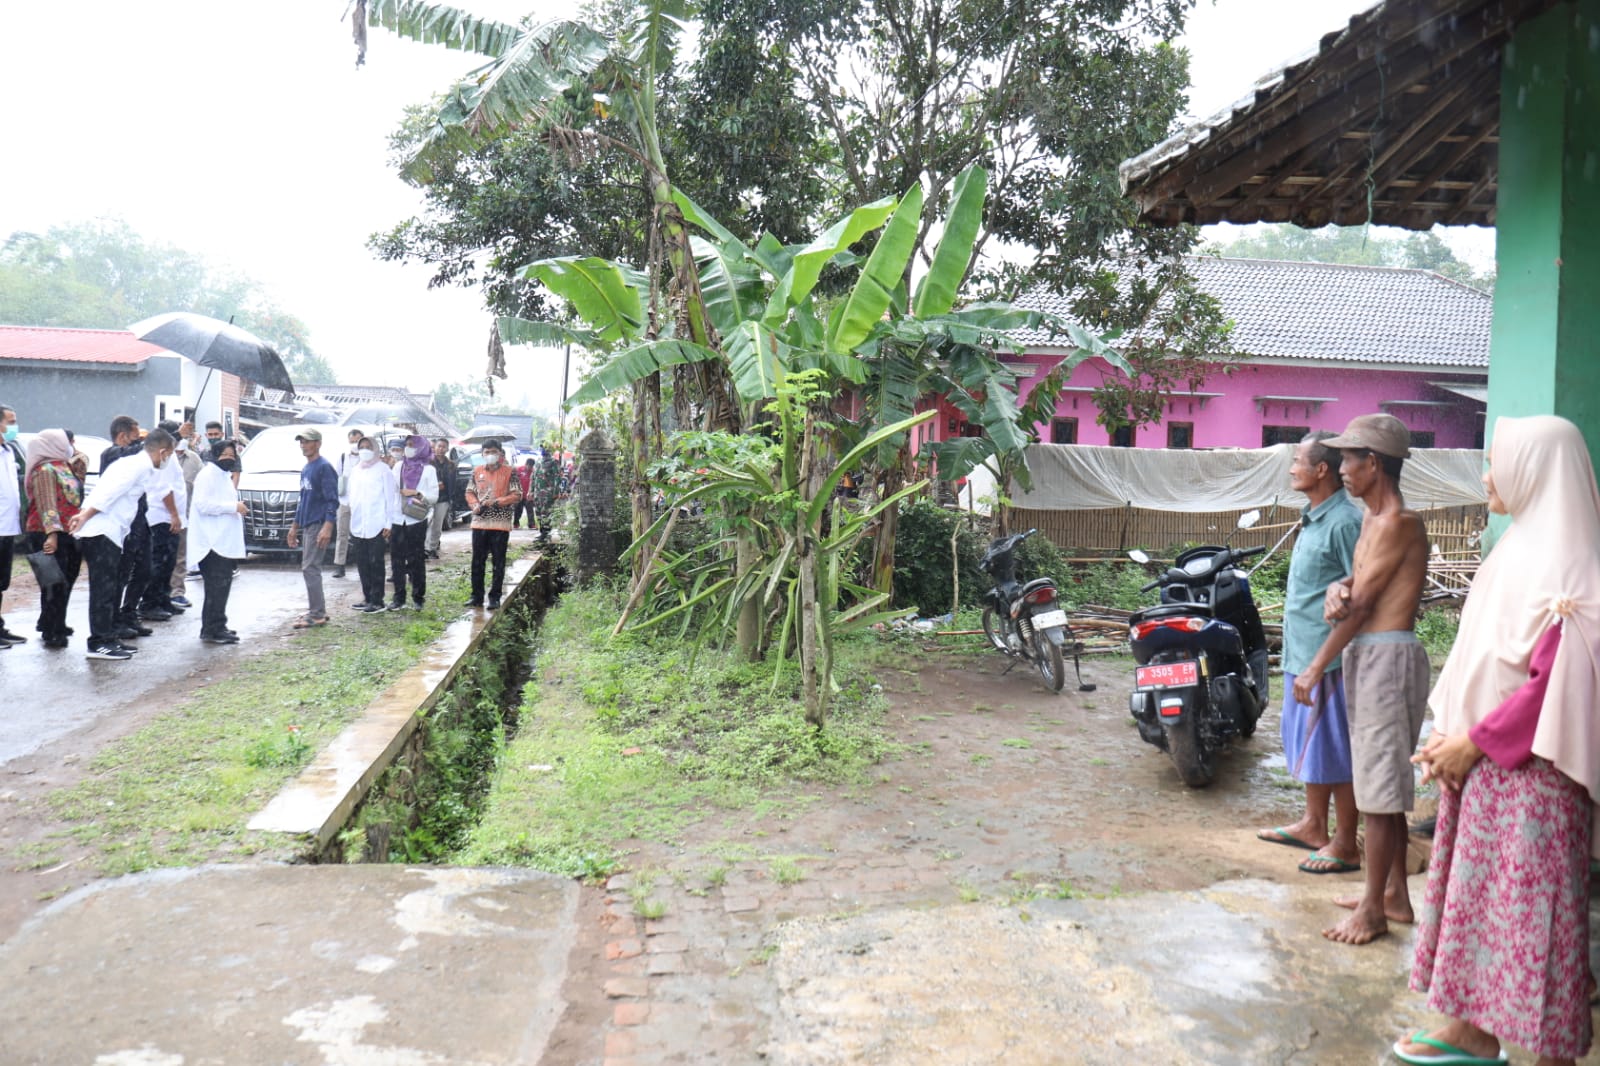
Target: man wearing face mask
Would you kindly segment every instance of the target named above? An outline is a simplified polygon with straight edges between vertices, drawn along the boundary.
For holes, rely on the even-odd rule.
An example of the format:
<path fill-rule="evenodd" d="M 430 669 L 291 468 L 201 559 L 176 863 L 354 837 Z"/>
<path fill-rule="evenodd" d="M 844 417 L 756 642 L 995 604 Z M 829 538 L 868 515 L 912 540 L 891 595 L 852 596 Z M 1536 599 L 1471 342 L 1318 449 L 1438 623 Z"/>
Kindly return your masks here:
<path fill-rule="evenodd" d="M 339 497 L 334 559 L 334 577 L 340 579 L 345 578 L 351 535 L 351 508 L 348 485 L 350 474 L 359 461 L 357 455 L 362 435 L 360 429 L 352 429 L 347 433 L 348 445 L 347 450 L 339 454 L 334 463 L 338 477 Z"/>
<path fill-rule="evenodd" d="M 205 441 L 201 457 L 203 460 L 209 459 L 212 450 L 223 438 L 223 428 L 220 422 L 210 421 L 205 424 Z"/>
<path fill-rule="evenodd" d="M 354 608 L 365 613 L 384 612 L 384 563 L 387 546 L 398 511 L 399 492 L 396 474 L 378 455 L 374 441 L 369 436 L 358 439 L 357 457 L 348 474 L 348 489 L 350 504 L 350 546 L 364 595 Z"/>
<path fill-rule="evenodd" d="M 126 641 L 150 635 L 153 631 L 140 619 L 140 605 L 150 578 L 150 528 L 148 522 L 148 501 L 142 494 L 136 504 L 135 514 L 119 540 L 119 588 L 116 612 L 116 639 Z M 133 416 L 121 415 L 113 419 L 109 431 L 113 445 L 102 452 L 100 463 L 101 477 L 118 462 L 128 458 L 142 461 L 145 454 L 142 429 Z M 153 477 L 148 484 L 155 485 L 160 478 Z"/>
<path fill-rule="evenodd" d="M 191 422 L 185 422 L 179 428 L 178 441 L 173 461 L 179 465 L 184 482 L 185 498 L 192 500 L 195 481 L 204 462 L 199 454 L 197 443 L 199 436 Z M 185 610 L 193 605 L 186 595 L 185 580 L 189 564 L 187 545 L 189 531 L 187 526 L 177 534 L 175 558 L 168 585 L 169 599 L 172 605 Z"/>
<path fill-rule="evenodd" d="M 226 610 L 237 561 L 245 557 L 243 519 L 249 508 L 240 499 L 232 478 L 238 469 L 236 441 L 224 439 L 214 443 L 209 450 L 210 459 L 197 476 L 190 509 L 189 537 L 203 577 L 203 598 L 200 639 L 209 644 L 222 645 L 239 643 L 239 635 L 228 627 Z"/>
<path fill-rule="evenodd" d="M 501 445 L 492 441 L 483 446 L 484 465 L 474 468 L 471 482 L 466 491 L 466 500 L 472 512 L 471 596 L 465 605 L 472 607 L 483 607 L 485 562 L 492 559 L 493 569 L 488 601 L 489 610 L 498 609 L 501 598 L 508 538 L 522 493 L 512 468 L 505 464 Z"/>
<path fill-rule="evenodd" d="M 122 548 L 148 488 L 155 482 L 161 464 L 169 459 L 176 445 L 171 436 L 158 429 L 151 432 L 136 454 L 120 457 L 103 469 L 100 479 L 68 526 L 68 532 L 77 538 L 79 549 L 90 573 L 88 658 L 104 660 L 127 660 L 135 649 L 120 642 L 117 615 L 121 597 L 120 570 Z M 182 528 L 172 496 L 167 495 L 160 503 L 169 509 L 169 522 Z M 129 424 L 134 420 L 121 415 Z"/>
<path fill-rule="evenodd" d="M 186 514 L 188 507 L 187 488 L 175 447 L 173 457 L 160 468 L 159 477 L 147 494 L 146 518 L 150 540 L 150 575 L 139 604 L 139 619 L 150 621 L 166 621 L 185 609 L 170 600 L 170 585 L 176 556 L 179 527 L 169 522 L 168 512 L 163 508 L 149 504 L 171 494 L 178 514 Z M 158 427 L 181 444 L 178 422 L 165 420 Z"/>
<path fill-rule="evenodd" d="M 23 487 L 24 463 L 17 443 L 18 425 L 15 410 L 0 403 L 0 475 L 0 596 L 8 589 L 13 562 L 14 539 L 22 534 L 22 517 L 25 510 L 26 494 Z M 25 642 L 25 638 L 9 630 L 0 617 L 0 649 Z"/>

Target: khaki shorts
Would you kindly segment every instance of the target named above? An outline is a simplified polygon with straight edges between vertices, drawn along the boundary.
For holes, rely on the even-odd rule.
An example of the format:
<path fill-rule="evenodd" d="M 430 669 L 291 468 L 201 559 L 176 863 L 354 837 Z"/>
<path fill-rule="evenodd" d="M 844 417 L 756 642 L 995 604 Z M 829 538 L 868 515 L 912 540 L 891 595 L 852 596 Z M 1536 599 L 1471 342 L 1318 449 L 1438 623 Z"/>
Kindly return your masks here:
<path fill-rule="evenodd" d="M 1367 814 L 1393 814 L 1412 811 L 1415 798 L 1415 772 L 1410 760 L 1420 735 L 1429 689 L 1430 667 L 1425 649 L 1410 630 L 1357 634 L 1343 655 L 1355 798 L 1358 811 Z"/>

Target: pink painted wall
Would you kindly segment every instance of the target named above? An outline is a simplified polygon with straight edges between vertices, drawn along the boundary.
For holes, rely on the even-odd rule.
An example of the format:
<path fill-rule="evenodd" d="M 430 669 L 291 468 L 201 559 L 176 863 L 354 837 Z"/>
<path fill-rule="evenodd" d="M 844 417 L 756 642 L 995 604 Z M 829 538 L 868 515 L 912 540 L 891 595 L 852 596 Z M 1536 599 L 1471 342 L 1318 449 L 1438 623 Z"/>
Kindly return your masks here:
<path fill-rule="evenodd" d="M 1352 369 L 1246 363 L 1230 375 L 1216 374 L 1196 391 L 1223 394 L 1206 400 L 1179 398 L 1169 403 L 1164 422 L 1137 429 L 1134 444 L 1139 447 L 1167 447 L 1169 422 L 1193 423 L 1193 448 L 1261 447 L 1263 426 L 1298 426 L 1339 431 L 1356 415 L 1387 411 L 1416 431 L 1433 431 L 1435 448 L 1469 448 L 1481 446 L 1482 406 L 1428 384 L 1429 380 L 1483 381 L 1445 372 Z M 1055 417 L 1077 419 L 1077 444 L 1111 444 L 1109 432 L 1095 421 L 1098 412 L 1089 392 L 1062 392 Z M 1067 387 L 1094 388 L 1110 368 L 1100 359 L 1092 359 L 1076 367 Z M 1017 384 L 1020 397 L 1059 360 L 1058 356 L 1029 353 L 1007 361 L 1033 364 L 1037 369 Z M 1270 395 L 1332 398 L 1321 406 L 1273 401 L 1259 405 L 1252 397 Z M 1405 400 L 1446 401 L 1447 407 L 1384 403 Z M 1050 425 L 1037 427 L 1042 441 L 1050 442 Z"/>

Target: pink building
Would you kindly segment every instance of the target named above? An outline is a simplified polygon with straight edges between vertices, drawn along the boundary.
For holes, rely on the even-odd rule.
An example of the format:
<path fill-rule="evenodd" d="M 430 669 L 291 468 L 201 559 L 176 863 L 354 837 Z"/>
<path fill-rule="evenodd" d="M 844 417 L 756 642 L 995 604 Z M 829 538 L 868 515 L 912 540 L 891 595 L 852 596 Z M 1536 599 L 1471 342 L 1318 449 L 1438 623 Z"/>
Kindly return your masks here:
<path fill-rule="evenodd" d="M 1102 359 L 1080 364 L 1059 397 L 1053 423 L 1036 427 L 1042 442 L 1182 448 L 1252 448 L 1298 439 L 1313 429 L 1341 430 L 1355 415 L 1384 411 L 1410 426 L 1418 447 L 1465 448 L 1482 447 L 1492 305 L 1491 295 L 1424 270 L 1295 262 L 1191 257 L 1201 289 L 1219 300 L 1235 327 L 1230 340 L 1244 356 L 1232 375 L 1216 374 L 1192 393 L 1180 392 L 1170 399 L 1163 422 L 1113 436 L 1098 422 L 1092 393 L 1105 375 L 1115 373 Z M 1017 387 L 1021 396 L 1069 350 L 1045 334 L 1023 335 L 1028 351 L 1013 361 L 1028 368 Z M 955 436 L 965 428 L 953 407 L 938 419 L 937 436 Z M 1020 302 L 1067 317 L 1066 299 L 1034 296 Z"/>

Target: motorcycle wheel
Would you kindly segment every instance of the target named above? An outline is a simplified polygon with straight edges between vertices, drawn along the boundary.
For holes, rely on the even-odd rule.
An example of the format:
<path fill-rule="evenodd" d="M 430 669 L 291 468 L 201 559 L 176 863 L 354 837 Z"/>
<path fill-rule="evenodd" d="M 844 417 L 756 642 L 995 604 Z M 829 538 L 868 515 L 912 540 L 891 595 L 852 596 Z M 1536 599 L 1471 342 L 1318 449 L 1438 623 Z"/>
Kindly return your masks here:
<path fill-rule="evenodd" d="M 1165 726 L 1169 754 L 1184 783 L 1191 788 L 1205 788 L 1213 782 L 1215 773 L 1214 754 L 1208 749 L 1199 733 L 1199 723 L 1192 707 L 1182 718 Z"/>
<path fill-rule="evenodd" d="M 1006 639 L 1006 635 L 1009 628 L 1009 621 L 998 615 L 993 607 L 985 607 L 982 616 L 982 626 L 987 639 L 994 649 L 1010 656 L 1011 650 Z"/>
<path fill-rule="evenodd" d="M 1040 674 L 1051 691 L 1060 692 L 1064 685 L 1064 660 L 1061 646 L 1035 630 L 1034 637 L 1034 660 Z"/>

